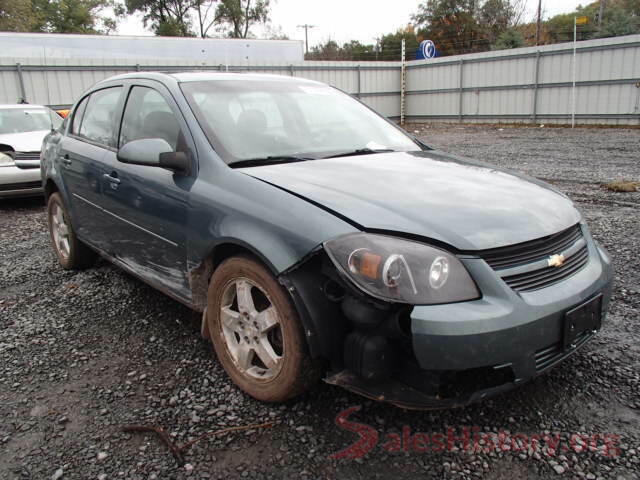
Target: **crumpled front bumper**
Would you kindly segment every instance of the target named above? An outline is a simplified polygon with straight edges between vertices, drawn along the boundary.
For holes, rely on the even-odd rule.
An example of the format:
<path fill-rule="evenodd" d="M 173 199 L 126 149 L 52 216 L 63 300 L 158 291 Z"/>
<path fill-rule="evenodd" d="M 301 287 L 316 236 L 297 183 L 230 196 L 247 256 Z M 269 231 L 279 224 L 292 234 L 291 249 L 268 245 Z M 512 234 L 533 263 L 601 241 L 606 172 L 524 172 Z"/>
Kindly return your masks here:
<path fill-rule="evenodd" d="M 514 388 L 560 363 L 593 337 L 594 333 L 586 331 L 571 349 L 562 348 L 565 313 L 592 298 L 602 295 L 602 320 L 604 320 L 611 295 L 613 280 L 613 269 L 609 255 L 593 241 L 588 239 L 589 260 L 585 267 L 570 277 L 554 285 L 535 291 L 518 293 L 505 284 L 488 264 L 478 258 L 464 258 L 463 262 L 477 283 L 483 295 L 481 299 L 453 304 L 414 307 L 411 314 L 413 353 L 418 364 L 400 367 L 400 373 L 386 381 L 368 382 L 346 371 L 340 372 L 327 379 L 328 383 L 339 385 L 370 398 L 391 403 L 406 408 L 420 409 L 443 408 L 466 405 Z M 439 378 L 453 373 L 466 372 L 473 378 L 474 389 L 453 395 L 442 395 L 438 387 L 434 387 L 434 375 Z M 482 376 L 488 378 L 488 384 L 482 385 Z"/>

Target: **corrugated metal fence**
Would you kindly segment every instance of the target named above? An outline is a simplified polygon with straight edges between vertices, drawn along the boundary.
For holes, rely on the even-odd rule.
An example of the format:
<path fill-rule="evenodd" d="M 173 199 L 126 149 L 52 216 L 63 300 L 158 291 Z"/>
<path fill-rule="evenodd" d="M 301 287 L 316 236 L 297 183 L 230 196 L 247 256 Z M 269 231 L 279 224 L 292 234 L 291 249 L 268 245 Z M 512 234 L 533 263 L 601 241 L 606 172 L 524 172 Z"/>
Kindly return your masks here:
<path fill-rule="evenodd" d="M 571 98 L 573 45 L 569 43 L 407 62 L 406 121 L 516 122 L 549 123 L 569 123 L 573 104 Z M 252 71 L 304 77 L 329 83 L 359 97 L 370 106 L 388 117 L 397 118 L 400 113 L 400 62 L 307 62 L 291 65 L 204 65 L 199 62 L 158 60 L 135 63 L 129 59 L 120 61 L 92 59 L 84 61 L 47 58 L 40 62 L 17 58 L 0 58 L 0 103 L 13 103 L 22 97 L 31 103 L 66 105 L 73 103 L 82 92 L 96 82 L 119 73 L 145 70 L 168 71 L 200 70 L 219 71 Z M 619 124 L 640 124 L 640 35 L 579 42 L 576 57 L 576 123 Z"/>

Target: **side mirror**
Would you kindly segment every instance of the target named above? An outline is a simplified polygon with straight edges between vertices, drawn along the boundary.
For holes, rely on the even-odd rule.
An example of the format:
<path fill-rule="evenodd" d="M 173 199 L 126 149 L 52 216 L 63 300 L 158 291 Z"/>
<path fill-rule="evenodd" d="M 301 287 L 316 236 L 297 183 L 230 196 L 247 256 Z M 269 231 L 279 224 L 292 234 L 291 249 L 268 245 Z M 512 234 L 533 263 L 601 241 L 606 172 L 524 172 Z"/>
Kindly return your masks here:
<path fill-rule="evenodd" d="M 158 167 L 169 169 L 182 174 L 188 174 L 190 170 L 190 162 L 187 156 L 184 152 L 174 152 L 172 148 L 167 141 L 161 138 L 144 139 L 134 140 L 126 144 L 120 148 L 117 154 L 117 158 L 120 162 L 130 164 Z"/>

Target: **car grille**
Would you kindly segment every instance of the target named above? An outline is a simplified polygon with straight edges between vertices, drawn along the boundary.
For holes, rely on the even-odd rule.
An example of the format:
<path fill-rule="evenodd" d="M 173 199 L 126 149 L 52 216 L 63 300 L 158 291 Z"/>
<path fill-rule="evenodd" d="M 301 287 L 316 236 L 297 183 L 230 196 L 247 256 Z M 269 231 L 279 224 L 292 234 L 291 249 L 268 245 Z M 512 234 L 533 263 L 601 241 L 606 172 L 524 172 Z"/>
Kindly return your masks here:
<path fill-rule="evenodd" d="M 0 192 L 3 192 L 15 190 L 26 190 L 31 189 L 38 188 L 42 187 L 42 183 L 39 181 L 35 181 L 33 182 L 28 182 L 8 184 L 0 184 Z"/>
<path fill-rule="evenodd" d="M 583 239 L 582 227 L 578 224 L 559 233 L 531 241 L 511 246 L 483 251 L 478 254 L 495 270 L 500 274 L 503 281 L 513 289 L 519 292 L 526 292 L 541 289 L 562 281 L 575 273 L 587 264 L 589 255 L 586 243 L 578 249 L 577 242 Z M 517 268 L 528 264 L 547 260 L 551 256 L 562 252 L 565 257 L 565 263 L 559 267 L 549 266 L 544 262 L 542 268 L 536 268 L 532 265 L 532 270 L 522 272 L 522 268 Z M 564 252 L 574 247 L 570 255 Z M 520 271 L 511 273 L 509 272 L 516 268 Z"/>
<path fill-rule="evenodd" d="M 583 345 L 587 340 L 593 336 L 593 333 L 589 331 L 585 331 L 582 335 L 576 338 L 575 343 L 575 347 L 572 349 L 567 351 L 563 350 L 562 343 L 558 342 L 539 350 L 535 354 L 535 366 L 537 372 L 541 372 L 551 367 L 564 359 L 572 353 L 579 347 Z"/>
<path fill-rule="evenodd" d="M 15 160 L 40 160 L 40 152 L 14 152 L 13 156 Z"/>
<path fill-rule="evenodd" d="M 487 250 L 480 253 L 480 255 L 494 270 L 506 269 L 539 260 L 560 252 L 572 245 L 583 236 L 579 223 L 572 227 L 559 233 L 534 240 L 510 246 Z"/>
<path fill-rule="evenodd" d="M 516 275 L 502 277 L 503 281 L 512 288 L 517 291 L 531 291 L 543 288 L 561 281 L 572 275 L 583 267 L 588 262 L 588 251 L 586 245 L 577 252 L 567 259 L 561 267 L 547 267 L 537 270 Z"/>

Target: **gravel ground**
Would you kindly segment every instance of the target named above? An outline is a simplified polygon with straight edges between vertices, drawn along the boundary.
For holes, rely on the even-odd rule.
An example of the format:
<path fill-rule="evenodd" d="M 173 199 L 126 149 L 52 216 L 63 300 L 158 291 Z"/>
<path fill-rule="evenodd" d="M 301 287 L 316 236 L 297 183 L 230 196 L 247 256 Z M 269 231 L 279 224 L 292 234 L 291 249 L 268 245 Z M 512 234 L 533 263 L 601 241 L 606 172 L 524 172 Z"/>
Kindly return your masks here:
<path fill-rule="evenodd" d="M 412 412 L 369 401 L 325 384 L 306 396 L 285 405 L 264 405 L 243 395 L 227 379 L 207 343 L 199 338 L 199 318 L 187 309 L 104 262 L 84 272 L 65 272 L 57 265 L 48 242 L 43 204 L 38 200 L 0 201 L 0 478 L 66 479 L 243 478 L 317 477 L 474 478 L 501 479 L 523 478 L 638 479 L 640 468 L 640 330 L 637 317 L 640 311 L 640 193 L 610 193 L 599 183 L 617 179 L 640 180 L 639 150 L 640 130 L 459 127 L 461 126 L 412 126 L 424 140 L 447 151 L 518 169 L 553 182 L 574 199 L 588 220 L 595 237 L 609 249 L 616 263 L 616 287 L 607 325 L 596 338 L 565 363 L 527 385 L 479 405 L 449 411 Z M 187 464 L 181 467 L 153 433 L 122 433 L 122 424 L 161 425 L 175 444 L 183 444 L 201 434 L 226 427 L 273 422 L 273 427 L 202 439 L 185 452 Z M 351 444 L 358 436 L 335 425 L 336 414 L 352 406 L 362 406 L 349 420 L 370 425 L 379 435 L 379 443 L 364 458 L 335 460 L 328 457 Z M 419 450 L 413 442 L 393 451 L 393 441 L 417 433 L 462 435 L 467 427 L 480 439 L 478 452 L 454 439 L 454 448 Z M 593 445 L 572 439 L 572 433 L 587 437 L 599 434 Z M 536 449 L 525 441 L 533 435 L 547 436 Z"/>

